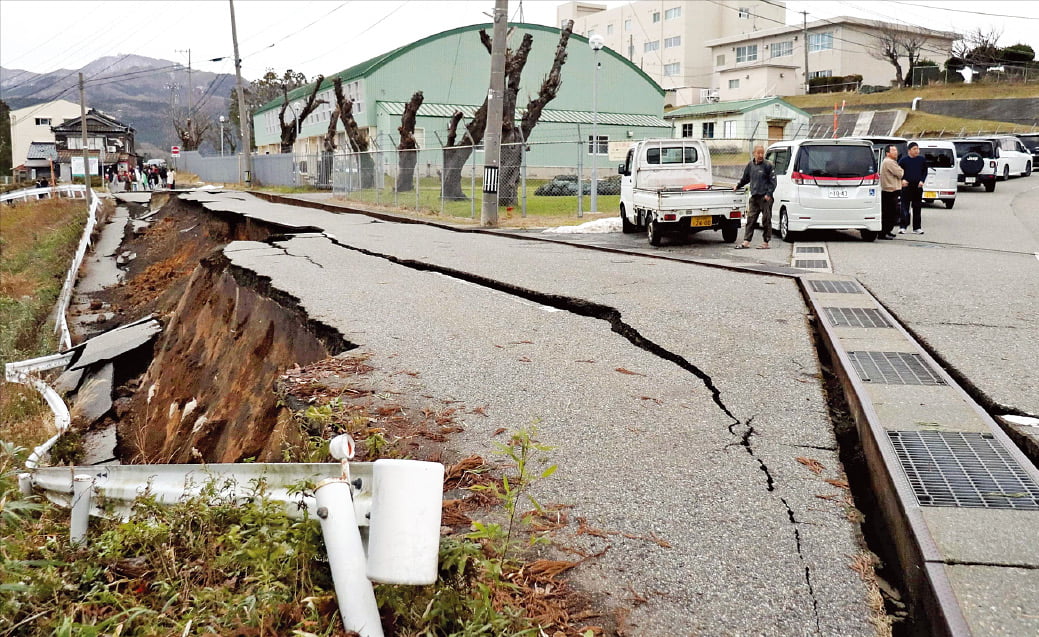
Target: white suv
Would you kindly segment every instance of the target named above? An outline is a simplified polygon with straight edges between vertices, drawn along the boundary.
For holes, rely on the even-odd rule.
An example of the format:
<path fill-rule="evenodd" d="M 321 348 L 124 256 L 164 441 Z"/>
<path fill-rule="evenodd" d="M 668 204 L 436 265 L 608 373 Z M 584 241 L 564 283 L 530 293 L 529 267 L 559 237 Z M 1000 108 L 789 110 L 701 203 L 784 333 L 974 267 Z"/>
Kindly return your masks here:
<path fill-rule="evenodd" d="M 941 201 L 948 210 L 954 207 L 957 190 L 956 148 L 952 141 L 944 140 L 917 140 L 921 155 L 925 158 L 928 168 L 928 172 L 924 185 L 922 196 L 924 202 Z"/>
<path fill-rule="evenodd" d="M 1011 176 L 1029 176 L 1032 170 L 1032 154 L 1022 143 L 1020 139 L 1013 135 L 980 136 L 979 138 L 992 140 L 998 145 L 997 166 L 997 177 L 1005 181 Z"/>
<path fill-rule="evenodd" d="M 864 241 L 874 241 L 881 230 L 881 211 L 878 167 L 872 144 L 868 141 L 849 139 L 806 139 L 778 142 L 770 146 L 766 153 L 766 159 L 773 163 L 777 177 L 777 187 L 773 203 L 772 226 L 785 241 L 794 241 L 798 232 L 817 229 L 830 230 L 856 229 Z"/>

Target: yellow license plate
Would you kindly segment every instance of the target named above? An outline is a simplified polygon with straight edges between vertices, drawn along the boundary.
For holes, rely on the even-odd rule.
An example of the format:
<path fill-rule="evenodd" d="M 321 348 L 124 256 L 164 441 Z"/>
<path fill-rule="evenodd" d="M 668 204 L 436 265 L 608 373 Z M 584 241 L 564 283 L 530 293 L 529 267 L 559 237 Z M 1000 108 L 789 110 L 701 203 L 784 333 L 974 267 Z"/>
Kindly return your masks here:
<path fill-rule="evenodd" d="M 933 191 L 924 191 L 923 196 L 923 198 L 930 199 L 938 198 L 937 197 L 937 192 Z"/>
<path fill-rule="evenodd" d="M 713 225 L 713 218 L 709 216 L 696 216 L 690 218 L 690 227 L 708 227 Z"/>

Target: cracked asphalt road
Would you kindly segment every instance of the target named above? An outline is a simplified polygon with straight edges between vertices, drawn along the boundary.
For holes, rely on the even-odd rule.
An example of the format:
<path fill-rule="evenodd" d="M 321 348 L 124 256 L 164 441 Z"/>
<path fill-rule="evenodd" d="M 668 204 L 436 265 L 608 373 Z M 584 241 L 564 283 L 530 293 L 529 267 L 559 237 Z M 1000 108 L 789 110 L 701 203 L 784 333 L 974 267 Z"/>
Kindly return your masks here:
<path fill-rule="evenodd" d="M 841 475 L 801 296 L 790 280 L 482 235 L 461 234 L 427 226 L 374 223 L 368 218 L 266 203 L 246 197 L 196 194 L 190 198 L 220 200 L 216 207 L 281 222 L 322 228 L 335 237 L 305 236 L 262 244 L 236 241 L 224 251 L 233 264 L 270 279 L 272 285 L 299 299 L 310 318 L 332 326 L 367 353 L 380 369 L 419 372 L 394 376 L 403 391 L 460 401 L 469 409 L 484 407 L 487 415 L 467 414 L 452 445 L 456 455 L 490 454 L 498 427 L 513 429 L 535 422 L 559 471 L 537 488 L 540 502 L 568 504 L 570 517 L 604 533 L 580 534 L 574 523 L 556 539 L 556 545 L 589 554 L 606 552 L 577 568 L 575 578 L 607 607 L 632 608 L 628 621 L 634 634 L 871 634 L 864 584 L 848 566 L 859 549 L 855 528 L 840 503 L 818 497 L 839 494 L 827 481 Z M 824 469 L 815 475 L 798 458 L 816 460 Z"/>

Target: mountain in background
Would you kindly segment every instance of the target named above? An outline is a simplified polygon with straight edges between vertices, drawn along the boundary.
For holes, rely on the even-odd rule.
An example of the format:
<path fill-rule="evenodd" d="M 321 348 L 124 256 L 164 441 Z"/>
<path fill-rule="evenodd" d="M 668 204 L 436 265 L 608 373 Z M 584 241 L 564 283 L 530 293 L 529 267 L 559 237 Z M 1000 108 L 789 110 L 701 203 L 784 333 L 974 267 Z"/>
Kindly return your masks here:
<path fill-rule="evenodd" d="M 0 68 L 0 96 L 13 110 L 57 99 L 79 102 L 78 73 L 82 71 L 85 81 L 86 107 L 100 110 L 135 129 L 135 141 L 139 154 L 158 157 L 165 154 L 176 141 L 171 124 L 171 109 L 184 113 L 189 103 L 188 76 L 186 67 L 180 63 L 131 54 L 102 57 L 79 69 L 64 69 L 41 74 L 23 70 Z M 215 120 L 220 115 L 227 116 L 229 97 L 235 83 L 234 75 L 192 70 L 190 102 L 197 111 L 196 117 L 207 117 Z M 204 149 L 212 147 L 212 143 L 206 143 Z"/>

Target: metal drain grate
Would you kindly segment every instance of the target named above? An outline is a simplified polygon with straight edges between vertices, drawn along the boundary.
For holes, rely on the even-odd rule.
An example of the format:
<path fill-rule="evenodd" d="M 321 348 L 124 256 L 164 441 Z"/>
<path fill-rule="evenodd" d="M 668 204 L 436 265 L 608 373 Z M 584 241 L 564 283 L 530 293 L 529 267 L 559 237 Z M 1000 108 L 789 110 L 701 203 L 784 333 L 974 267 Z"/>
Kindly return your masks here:
<path fill-rule="evenodd" d="M 794 261 L 794 268 L 817 269 L 825 269 L 829 267 L 828 260 L 807 260 L 801 259 Z"/>
<path fill-rule="evenodd" d="M 820 246 L 808 246 L 806 247 L 797 247 L 795 250 L 796 253 L 810 254 L 820 254 L 825 253 L 825 248 Z"/>
<path fill-rule="evenodd" d="M 898 352 L 884 352 L 858 351 L 848 353 L 860 379 L 865 382 L 902 385 L 946 385 L 945 381 L 933 370 L 925 364 L 922 358 L 917 354 Z"/>
<path fill-rule="evenodd" d="M 894 447 L 899 460 L 921 506 L 992 508 L 1002 509 L 1039 510 L 1039 486 L 990 434 L 978 433 L 918 431 L 889 431 L 888 436 Z"/>
<path fill-rule="evenodd" d="M 826 307 L 822 308 L 827 312 L 831 325 L 838 327 L 867 327 L 890 328 L 891 324 L 880 314 L 879 310 L 871 308 L 848 308 Z"/>
<path fill-rule="evenodd" d="M 814 292 L 829 293 L 851 293 L 860 294 L 864 292 L 859 285 L 853 281 L 831 280 L 809 280 L 810 286 Z"/>

